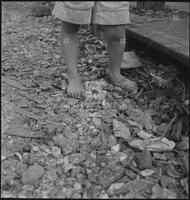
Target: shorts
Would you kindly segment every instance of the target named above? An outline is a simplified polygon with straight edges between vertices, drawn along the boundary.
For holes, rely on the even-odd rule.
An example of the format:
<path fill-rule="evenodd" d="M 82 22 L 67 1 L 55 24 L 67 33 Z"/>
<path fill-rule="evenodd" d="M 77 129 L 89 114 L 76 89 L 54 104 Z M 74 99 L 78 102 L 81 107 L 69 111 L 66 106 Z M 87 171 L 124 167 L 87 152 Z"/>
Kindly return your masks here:
<path fill-rule="evenodd" d="M 90 1 L 59 1 L 61 2 L 56 2 L 52 13 L 53 16 L 63 21 L 69 22 L 75 24 L 88 24 L 93 23 L 91 24 L 110 25 L 115 25 L 128 24 L 130 23 L 129 8 L 129 2 L 119 1 L 96 2 Z"/>

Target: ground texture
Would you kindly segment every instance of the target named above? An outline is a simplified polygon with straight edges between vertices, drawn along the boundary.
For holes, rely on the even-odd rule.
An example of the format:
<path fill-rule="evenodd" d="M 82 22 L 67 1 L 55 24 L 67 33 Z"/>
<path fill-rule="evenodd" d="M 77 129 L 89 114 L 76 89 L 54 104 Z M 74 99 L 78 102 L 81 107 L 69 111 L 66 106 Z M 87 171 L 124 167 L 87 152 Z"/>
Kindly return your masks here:
<path fill-rule="evenodd" d="M 89 27 L 83 26 L 80 31 L 80 51 L 78 69 L 81 75 L 85 89 L 85 100 L 79 100 L 68 98 L 66 92 L 67 82 L 65 78 L 66 67 L 61 54 L 59 41 L 60 33 L 60 22 L 50 16 L 38 18 L 31 16 L 29 12 L 33 2 L 3 2 L 2 9 L 2 92 L 1 161 L 1 197 L 34 198 L 175 198 L 188 198 L 189 192 L 189 138 L 188 133 L 189 129 L 188 92 L 186 85 L 177 78 L 177 73 L 172 66 L 156 66 L 148 61 L 141 59 L 142 67 L 121 70 L 123 75 L 137 82 L 139 88 L 137 93 L 130 93 L 112 85 L 106 78 L 108 68 L 107 55 L 105 44 L 92 35 Z"/>

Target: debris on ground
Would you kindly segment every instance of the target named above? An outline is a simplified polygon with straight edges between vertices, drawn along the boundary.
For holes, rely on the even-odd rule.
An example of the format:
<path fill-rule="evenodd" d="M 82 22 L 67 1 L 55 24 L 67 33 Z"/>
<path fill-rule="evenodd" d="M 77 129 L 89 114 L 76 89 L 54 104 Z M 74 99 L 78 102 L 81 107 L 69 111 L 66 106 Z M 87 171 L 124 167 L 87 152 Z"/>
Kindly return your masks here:
<path fill-rule="evenodd" d="M 82 25 L 79 33 L 80 45 L 80 52 L 78 68 L 85 87 L 85 100 L 79 100 L 68 98 L 66 92 L 67 87 L 66 66 L 60 50 L 59 38 L 60 32 L 60 22 L 49 16 L 42 17 L 42 14 L 36 14 L 31 16 L 28 12 L 35 2 L 3 2 L 2 7 L 2 52 L 2 118 L 1 193 L 2 198 L 131 198 L 188 198 L 189 189 L 189 130 L 188 91 L 186 85 L 180 84 L 177 78 L 177 72 L 170 74 L 164 67 L 156 66 L 138 60 L 138 53 L 126 52 L 123 75 L 127 78 L 133 80 L 140 86 L 137 94 L 133 94 L 120 88 L 107 81 L 108 67 L 108 60 L 105 41 L 101 41 L 93 35 L 90 26 Z"/>

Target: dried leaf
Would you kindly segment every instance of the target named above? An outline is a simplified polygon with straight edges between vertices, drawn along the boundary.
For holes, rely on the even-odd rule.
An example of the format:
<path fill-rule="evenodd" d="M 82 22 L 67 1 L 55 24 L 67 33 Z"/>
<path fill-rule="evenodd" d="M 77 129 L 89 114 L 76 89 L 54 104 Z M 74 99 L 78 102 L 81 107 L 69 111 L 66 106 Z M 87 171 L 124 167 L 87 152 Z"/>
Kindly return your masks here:
<path fill-rule="evenodd" d="M 117 145 L 117 140 L 115 136 L 111 135 L 109 135 L 108 138 L 108 145 L 109 147 L 113 147 L 113 146 Z"/>
<path fill-rule="evenodd" d="M 86 44 L 85 46 L 88 51 L 88 53 L 93 54 L 95 54 L 97 50 L 95 46 L 93 45 Z"/>
<path fill-rule="evenodd" d="M 63 153 L 66 155 L 70 153 L 71 153 L 77 149 L 79 145 L 78 142 L 76 138 L 71 138 L 73 137 L 69 138 L 64 137 L 61 135 L 59 135 L 55 137 L 54 138 L 55 145 L 56 145 L 61 148 Z"/>
<path fill-rule="evenodd" d="M 153 153 L 154 160 L 155 159 L 157 159 L 166 161 L 167 159 L 167 157 L 162 153 L 163 154 L 159 153 Z"/>
<path fill-rule="evenodd" d="M 144 150 L 145 148 L 149 151 L 158 152 L 171 151 L 173 150 L 175 146 L 175 142 L 172 141 L 167 139 L 168 138 L 161 138 L 163 139 L 157 138 L 153 139 L 141 140 L 136 139 L 138 140 L 133 140 L 129 142 L 129 145 L 132 147 L 137 148 L 141 150 Z"/>
<path fill-rule="evenodd" d="M 94 125 L 97 127 L 101 126 L 101 119 L 96 117 L 93 117 L 92 122 L 93 120 Z"/>
<path fill-rule="evenodd" d="M 108 195 L 110 196 L 114 196 L 116 193 L 118 196 L 118 190 L 120 190 L 124 184 L 125 183 L 115 183 L 111 184 L 107 191 Z"/>
<path fill-rule="evenodd" d="M 29 167 L 27 171 L 23 173 L 25 174 L 22 175 L 22 182 L 25 184 L 31 184 L 33 183 L 42 177 L 44 173 L 44 168 L 37 164 L 34 165 Z"/>
<path fill-rule="evenodd" d="M 3 76 L 2 81 L 3 82 L 13 87 L 17 88 L 21 90 L 25 90 L 26 89 L 22 84 L 17 81 L 11 79 L 7 77 L 5 79 Z"/>
<path fill-rule="evenodd" d="M 130 125 L 133 126 L 138 127 L 141 131 L 143 128 L 141 124 L 131 120 L 127 120 Z"/>
<path fill-rule="evenodd" d="M 172 177 L 162 175 L 160 178 L 161 183 L 162 187 L 164 187 L 165 188 L 169 186 L 167 185 L 174 184 L 175 184 L 175 179 L 171 178 Z"/>
<path fill-rule="evenodd" d="M 189 179 L 187 178 L 185 178 L 180 181 L 185 190 L 186 194 L 189 195 Z"/>
<path fill-rule="evenodd" d="M 11 136 L 23 137 L 28 138 L 26 137 L 33 138 L 43 138 L 44 136 L 35 135 L 35 133 L 31 130 L 28 128 L 20 126 L 14 126 L 9 128 L 4 132 L 7 134 Z"/>
<path fill-rule="evenodd" d="M 121 177 L 123 174 L 124 169 L 120 166 L 111 164 L 108 166 L 107 166 L 100 172 L 99 177 L 99 183 L 105 187 L 109 186 L 112 183 L 120 178 L 121 178 Z"/>
<path fill-rule="evenodd" d="M 64 157 L 64 172 L 66 173 L 71 169 L 75 168 L 75 166 L 73 166 L 73 165 L 69 163 L 69 158 L 68 157 Z"/>
<path fill-rule="evenodd" d="M 67 84 L 66 80 L 62 80 L 61 83 L 61 88 L 62 90 L 66 90 L 67 88 Z"/>
<path fill-rule="evenodd" d="M 141 175 L 147 177 L 145 176 L 149 176 L 153 174 L 154 172 L 154 171 L 150 169 L 146 169 L 142 171 L 141 170 Z"/>
<path fill-rule="evenodd" d="M 183 141 L 181 141 L 176 144 L 176 148 L 179 150 L 184 151 L 188 151 L 189 149 L 189 136 L 185 137 L 183 137 L 182 140 Z"/>
<path fill-rule="evenodd" d="M 114 134 L 116 137 L 120 137 L 126 139 L 126 140 L 130 139 L 131 134 L 128 127 L 127 127 L 121 122 L 115 119 L 113 119 L 113 126 Z"/>
<path fill-rule="evenodd" d="M 61 149 L 59 147 L 55 146 L 53 146 L 52 149 L 52 155 L 56 157 L 57 159 L 61 154 Z"/>
<path fill-rule="evenodd" d="M 111 149 L 115 152 L 119 152 L 120 148 L 120 145 L 118 144 L 116 145 L 111 147 Z"/>
<path fill-rule="evenodd" d="M 187 173 L 188 175 L 189 173 L 189 152 L 185 152 L 183 156 L 183 162 L 185 166 Z"/>
<path fill-rule="evenodd" d="M 84 161 L 85 161 L 85 155 L 80 153 L 74 153 L 76 154 L 71 154 L 70 161 L 72 164 L 79 164 Z"/>
<path fill-rule="evenodd" d="M 14 108 L 14 110 L 15 112 L 25 116 L 26 117 L 31 118 L 37 120 L 39 120 L 45 118 L 45 116 L 42 117 L 38 115 L 36 115 L 31 112 L 27 111 L 24 109 L 18 108 Z"/>
<path fill-rule="evenodd" d="M 172 191 L 165 188 L 161 188 L 157 183 L 154 187 L 153 185 L 152 192 L 153 193 L 151 197 L 151 198 L 170 199 L 175 199 L 177 198 L 176 193 Z"/>
<path fill-rule="evenodd" d="M 142 130 L 140 130 L 137 134 L 140 138 L 144 139 L 148 139 L 152 137 L 153 135 Z"/>
<path fill-rule="evenodd" d="M 168 169 L 167 170 L 167 174 L 171 177 L 176 178 L 180 178 L 183 174 L 178 173 L 174 167 L 173 165 L 170 165 Z"/>
<path fill-rule="evenodd" d="M 158 86 L 163 88 L 168 86 L 168 81 L 167 80 L 162 78 L 161 76 L 157 75 L 153 74 L 155 73 L 150 72 L 150 76 L 151 75 L 153 79 L 153 83 L 154 81 Z"/>
<path fill-rule="evenodd" d="M 51 85 L 49 81 L 45 81 L 41 83 L 40 84 L 40 89 L 43 90 L 47 90 L 51 88 Z"/>
<path fill-rule="evenodd" d="M 18 157 L 21 162 L 22 160 L 22 155 L 18 152 L 13 153 Z"/>
<path fill-rule="evenodd" d="M 143 151 L 139 153 L 136 153 L 134 157 L 135 159 L 136 165 L 137 163 L 138 168 L 143 169 L 151 168 L 152 166 L 152 158 L 150 152 L 146 150 Z"/>

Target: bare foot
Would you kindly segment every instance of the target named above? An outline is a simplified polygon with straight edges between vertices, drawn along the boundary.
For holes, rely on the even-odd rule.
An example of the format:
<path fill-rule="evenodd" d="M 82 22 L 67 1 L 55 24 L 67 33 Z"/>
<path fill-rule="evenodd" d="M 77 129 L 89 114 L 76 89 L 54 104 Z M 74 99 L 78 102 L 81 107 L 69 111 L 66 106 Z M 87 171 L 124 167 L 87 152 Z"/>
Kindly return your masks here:
<path fill-rule="evenodd" d="M 74 77 L 73 75 L 72 77 L 68 77 L 68 81 L 67 92 L 68 96 L 72 98 L 83 98 L 84 96 L 84 89 L 79 77 L 77 76 Z"/>
<path fill-rule="evenodd" d="M 131 91 L 132 93 L 132 91 L 136 92 L 138 88 L 136 82 L 130 80 L 121 75 L 117 76 L 119 77 L 112 75 L 109 76 L 111 82 L 115 85 L 122 88 L 122 89 Z"/>

